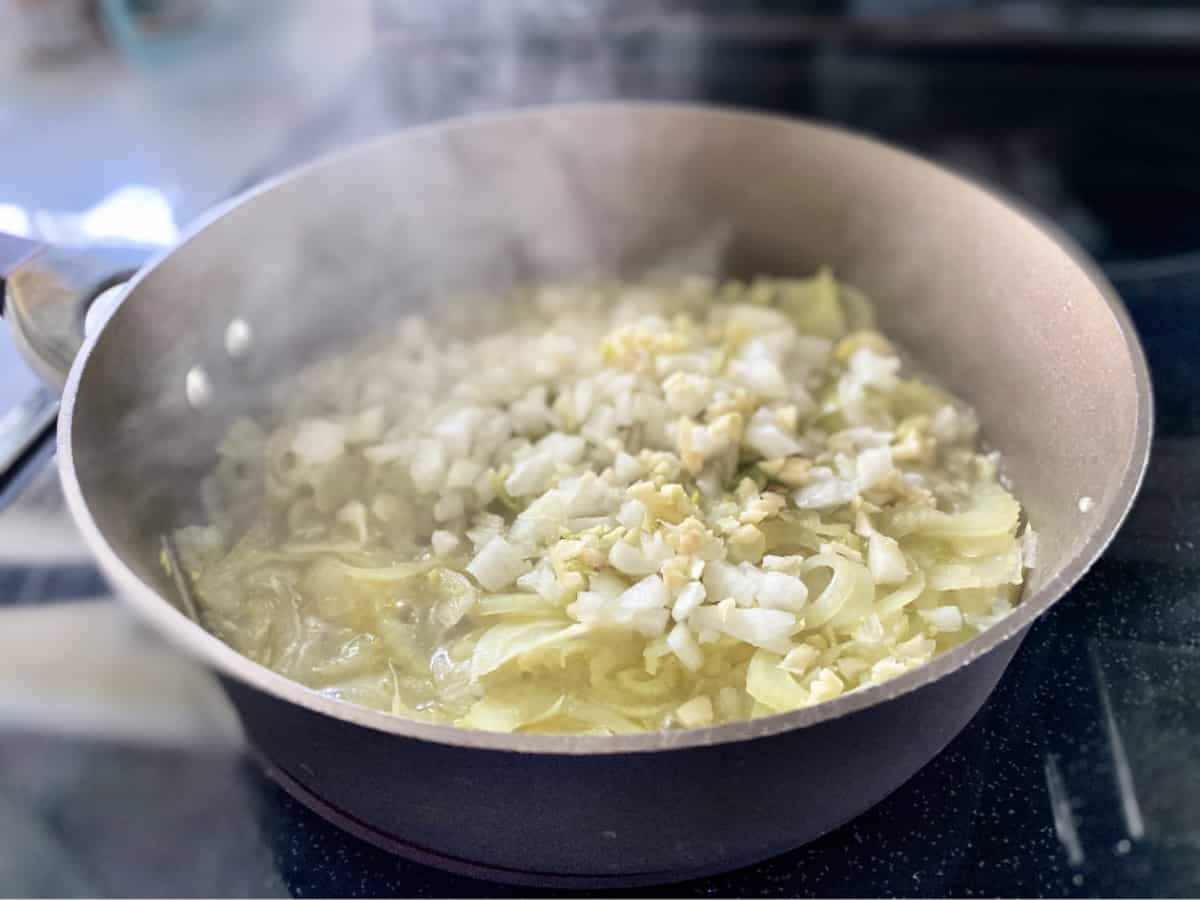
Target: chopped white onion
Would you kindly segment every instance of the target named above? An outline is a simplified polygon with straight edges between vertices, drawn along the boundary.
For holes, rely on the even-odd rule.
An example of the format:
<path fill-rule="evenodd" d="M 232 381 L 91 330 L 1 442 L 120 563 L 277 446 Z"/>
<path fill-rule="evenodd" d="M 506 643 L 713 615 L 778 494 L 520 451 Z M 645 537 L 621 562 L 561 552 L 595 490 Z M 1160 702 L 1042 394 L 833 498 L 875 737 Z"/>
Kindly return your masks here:
<path fill-rule="evenodd" d="M 510 585 L 530 568 L 521 551 L 507 542 L 502 537 L 496 536 L 488 541 L 465 568 L 486 590 L 497 591 Z"/>
<path fill-rule="evenodd" d="M 459 538 L 454 533 L 444 530 L 436 530 L 432 533 L 431 540 L 431 545 L 435 555 L 440 558 L 444 558 L 454 552 L 458 547 L 460 543 Z"/>
<path fill-rule="evenodd" d="M 936 632 L 954 633 L 962 629 L 964 621 L 961 609 L 957 606 L 951 605 L 945 605 L 928 609 L 918 610 L 918 615 Z"/>
<path fill-rule="evenodd" d="M 703 652 L 686 623 L 681 621 L 677 623 L 667 636 L 667 644 L 683 665 L 692 672 L 698 672 L 705 662 Z"/>
<path fill-rule="evenodd" d="M 291 449 L 304 464 L 311 466 L 327 464 L 345 452 L 346 428 L 336 423 L 318 419 L 307 419 L 300 423 L 291 444 Z"/>
<path fill-rule="evenodd" d="M 908 564 L 896 540 L 877 531 L 872 533 L 868 539 L 867 561 L 871 573 L 877 584 L 896 584 L 904 581 L 909 575 Z"/>
<path fill-rule="evenodd" d="M 761 607 L 784 610 L 795 613 L 801 611 L 806 603 L 808 591 L 803 581 L 794 576 L 775 571 L 762 573 L 756 592 L 757 601 Z"/>
<path fill-rule="evenodd" d="M 690 700 L 679 706 L 675 713 L 681 725 L 688 728 L 695 728 L 712 724 L 714 717 L 714 713 L 711 701 L 707 696 L 701 695 Z"/>
<path fill-rule="evenodd" d="M 844 505 L 854 500 L 858 493 L 856 484 L 831 476 L 809 483 L 792 494 L 794 504 L 801 509 L 821 510 Z"/>

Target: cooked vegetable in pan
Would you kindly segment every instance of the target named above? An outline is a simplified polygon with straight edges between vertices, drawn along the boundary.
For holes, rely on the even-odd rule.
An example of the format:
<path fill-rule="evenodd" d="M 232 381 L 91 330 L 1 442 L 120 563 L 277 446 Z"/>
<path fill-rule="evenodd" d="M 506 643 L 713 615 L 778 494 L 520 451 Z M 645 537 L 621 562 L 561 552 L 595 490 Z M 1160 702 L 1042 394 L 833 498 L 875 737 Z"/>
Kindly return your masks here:
<path fill-rule="evenodd" d="M 824 270 L 811 278 L 717 283 L 700 278 L 662 285 L 546 286 L 472 306 L 475 328 L 454 315 L 407 318 L 363 351 L 316 366 L 285 386 L 278 419 L 268 427 L 242 419 L 218 448 L 219 464 L 202 488 L 208 523 L 179 530 L 176 542 L 207 627 L 246 656 L 326 694 L 403 716 L 489 730 L 609 733 L 706 725 L 805 707 L 899 675 L 999 621 L 1012 610 L 1037 547 L 1018 503 L 1001 482 L 998 457 L 980 451 L 973 410 L 912 372 L 875 325 L 869 301 Z"/>

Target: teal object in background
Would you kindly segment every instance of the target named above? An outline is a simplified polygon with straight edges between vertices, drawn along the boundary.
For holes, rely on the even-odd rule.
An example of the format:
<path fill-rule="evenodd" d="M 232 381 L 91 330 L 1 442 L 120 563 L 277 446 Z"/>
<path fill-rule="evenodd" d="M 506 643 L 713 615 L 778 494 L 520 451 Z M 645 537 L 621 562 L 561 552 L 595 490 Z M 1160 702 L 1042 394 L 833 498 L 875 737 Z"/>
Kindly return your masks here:
<path fill-rule="evenodd" d="M 238 2 L 234 0 L 100 0 L 99 8 L 103 27 L 118 51 L 133 63 L 146 68 L 160 68 L 193 56 L 203 55 L 215 48 L 240 43 L 254 27 L 271 21 L 277 4 L 273 2 Z"/>

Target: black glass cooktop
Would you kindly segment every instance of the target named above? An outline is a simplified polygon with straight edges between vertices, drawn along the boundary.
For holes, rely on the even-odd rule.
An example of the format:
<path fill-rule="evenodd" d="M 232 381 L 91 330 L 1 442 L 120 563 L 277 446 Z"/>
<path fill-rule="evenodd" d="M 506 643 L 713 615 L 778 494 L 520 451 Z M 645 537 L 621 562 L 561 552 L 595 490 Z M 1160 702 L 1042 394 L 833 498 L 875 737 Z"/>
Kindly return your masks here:
<path fill-rule="evenodd" d="M 1107 554 L 1069 595 L 1033 627 L 992 699 L 948 749 L 892 796 L 854 822 L 806 847 L 748 869 L 637 895 L 1195 895 L 1200 893 L 1200 464 L 1200 131 L 1192 114 L 1200 100 L 1200 55 L 1186 42 L 995 38 L 879 30 L 827 31 L 791 17 L 716 21 L 678 12 L 670 23 L 617 15 L 602 34 L 574 22 L 484 17 L 472 26 L 432 13 L 412 18 L 395 10 L 379 15 L 379 41 L 343 93 L 298 126 L 278 154 L 248 175 L 248 182 L 352 139 L 459 112 L 539 101 L 619 96 L 696 98 L 780 110 L 850 124 L 977 173 L 1047 212 L 1101 259 L 1129 307 L 1149 356 L 1159 416 L 1151 466 L 1137 506 Z M 199 749 L 141 741 L 68 739 L 31 728 L 0 733 L 0 894 L 510 895 L 537 893 L 458 877 L 396 859 L 335 829 L 286 797 L 236 748 Z M 0 567 L 0 582 L 26 586 L 0 596 L 45 603 L 93 593 L 98 585 L 89 565 Z"/>

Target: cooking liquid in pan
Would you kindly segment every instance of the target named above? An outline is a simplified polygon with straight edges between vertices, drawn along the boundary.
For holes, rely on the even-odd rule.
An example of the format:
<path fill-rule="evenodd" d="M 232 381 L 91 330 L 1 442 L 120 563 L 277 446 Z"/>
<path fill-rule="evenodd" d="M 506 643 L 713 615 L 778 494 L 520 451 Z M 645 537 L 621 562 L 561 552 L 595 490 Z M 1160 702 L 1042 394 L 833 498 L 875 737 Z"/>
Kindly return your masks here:
<path fill-rule="evenodd" d="M 802 708 L 899 675 L 985 629 L 1012 611 L 1037 547 L 1031 529 L 1018 536 L 1022 508 L 999 482 L 999 459 L 979 452 L 974 411 L 945 392 L 907 374 L 861 294 L 822 271 L 812 278 L 719 283 L 699 278 L 666 285 L 546 286 L 506 297 L 499 326 L 410 317 L 361 352 L 321 364 L 285 384 L 270 424 L 239 420 L 218 449 L 220 463 L 202 488 L 208 522 L 178 531 L 174 539 L 206 626 L 246 656 L 328 695 L 404 716 L 491 730 L 610 733 L 705 725 Z"/>

